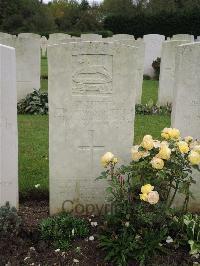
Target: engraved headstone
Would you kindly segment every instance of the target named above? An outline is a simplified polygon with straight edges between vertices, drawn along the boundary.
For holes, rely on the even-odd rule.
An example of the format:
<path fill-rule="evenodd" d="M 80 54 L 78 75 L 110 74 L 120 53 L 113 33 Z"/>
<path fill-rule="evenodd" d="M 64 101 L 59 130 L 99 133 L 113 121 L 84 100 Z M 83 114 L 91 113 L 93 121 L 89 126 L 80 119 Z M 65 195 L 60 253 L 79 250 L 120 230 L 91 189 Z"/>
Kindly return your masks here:
<path fill-rule="evenodd" d="M 175 62 L 177 47 L 182 44 L 187 43 L 187 41 L 180 41 L 173 40 L 171 41 L 167 41 L 163 42 L 161 58 L 162 58 L 161 62 L 160 71 L 159 88 L 158 93 L 158 104 L 161 105 L 171 104 L 173 100 L 173 92 L 175 73 Z"/>
<path fill-rule="evenodd" d="M 199 74 L 200 70 L 200 43 L 195 43 L 191 44 L 182 45 L 177 48 L 177 53 L 175 74 L 174 93 L 174 97 L 172 115 L 172 126 L 180 129 L 181 133 L 183 137 L 188 135 L 192 136 L 196 139 L 200 139 L 200 78 Z M 190 205 L 190 210 L 200 211 L 200 173 L 194 170 L 194 177 L 197 183 L 194 185 L 192 185 L 192 191 L 195 197 L 195 200 L 191 200 Z"/>
<path fill-rule="evenodd" d="M 67 211 L 81 203 L 84 210 L 85 204 L 89 204 L 101 206 L 105 203 L 105 184 L 95 181 L 103 169 L 100 163 L 100 159 L 103 154 L 108 151 L 112 151 L 115 155 L 119 157 L 122 164 L 130 161 L 130 156 L 129 152 L 132 145 L 133 137 L 134 113 L 134 84 L 136 76 L 135 61 L 136 60 L 137 48 L 129 46 L 117 45 L 113 43 L 95 42 L 80 42 L 48 46 L 49 82 L 50 141 L 50 212 L 53 214 L 61 211 L 63 206 Z"/>
<path fill-rule="evenodd" d="M 165 40 L 165 36 L 157 34 L 150 34 L 144 36 L 145 48 L 145 59 L 144 70 L 144 74 L 151 76 L 149 77 L 154 77 L 155 74 L 152 65 L 153 61 L 157 59 L 159 57 L 161 57 L 162 42 Z"/>
<path fill-rule="evenodd" d="M 7 202 L 9 202 L 11 206 L 18 207 L 18 149 L 17 126 L 17 107 L 16 84 L 16 72 L 15 53 L 15 49 L 1 45 L 0 46 L 0 108 L 0 206 L 4 205 Z"/>

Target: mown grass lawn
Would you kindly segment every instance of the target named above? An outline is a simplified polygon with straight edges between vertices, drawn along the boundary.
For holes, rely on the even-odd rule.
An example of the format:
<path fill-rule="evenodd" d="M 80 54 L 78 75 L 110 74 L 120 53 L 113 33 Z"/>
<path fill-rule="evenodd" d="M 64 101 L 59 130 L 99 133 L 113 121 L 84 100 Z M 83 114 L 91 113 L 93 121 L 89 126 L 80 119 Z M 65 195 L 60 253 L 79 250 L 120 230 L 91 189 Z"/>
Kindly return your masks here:
<path fill-rule="evenodd" d="M 48 191 L 48 178 L 49 174 L 48 159 L 48 116 L 41 116 L 22 115 L 18 116 L 19 132 L 19 184 L 21 195 L 26 196 L 32 193 L 37 190 L 35 187 L 36 184 L 40 184 L 39 191 L 46 194 Z M 170 125 L 170 116 L 148 115 L 137 115 L 135 119 L 135 143 L 140 143 L 140 142 L 144 134 L 151 134 L 155 138 L 160 138 L 160 131 L 165 127 Z"/>

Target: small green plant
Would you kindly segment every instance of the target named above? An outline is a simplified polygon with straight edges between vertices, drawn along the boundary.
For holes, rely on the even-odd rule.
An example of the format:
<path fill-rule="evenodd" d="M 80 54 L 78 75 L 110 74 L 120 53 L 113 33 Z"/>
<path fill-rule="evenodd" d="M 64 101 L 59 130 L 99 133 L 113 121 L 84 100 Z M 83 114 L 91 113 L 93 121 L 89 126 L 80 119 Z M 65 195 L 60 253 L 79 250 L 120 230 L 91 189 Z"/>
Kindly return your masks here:
<path fill-rule="evenodd" d="M 159 80 L 160 72 L 161 59 L 159 56 L 157 59 L 153 61 L 152 66 L 154 70 L 155 75 L 155 79 L 158 80 Z"/>
<path fill-rule="evenodd" d="M 17 210 L 13 207 L 12 208 L 8 202 L 5 205 L 5 206 L 0 207 L 0 238 L 7 237 L 5 238 L 10 238 L 18 235 L 20 231 L 22 223 L 22 221 L 21 217 L 17 214 Z"/>
<path fill-rule="evenodd" d="M 171 104 L 166 105 L 164 106 L 160 106 L 148 103 L 146 104 L 136 104 L 135 108 L 135 112 L 136 114 L 145 115 L 170 115 L 172 110 L 172 108 Z"/>
<path fill-rule="evenodd" d="M 158 250 L 165 251 L 165 244 L 174 242 L 171 236 L 173 225 L 177 210 L 173 208 L 173 204 L 178 193 L 183 195 L 184 200 L 179 212 L 186 213 L 189 201 L 192 194 L 190 188 L 191 184 L 195 183 L 192 176 L 192 169 L 195 168 L 199 170 L 200 162 L 200 149 L 199 142 L 188 136 L 182 139 L 179 130 L 175 128 L 164 128 L 161 133 L 162 141 L 156 140 L 150 135 L 145 135 L 140 145 L 134 146 L 131 151 L 132 159 L 129 165 L 116 167 L 118 160 L 110 151 L 102 156 L 101 162 L 105 170 L 98 179 L 106 179 L 108 186 L 106 190 L 108 194 L 107 199 L 112 205 L 112 214 L 105 218 L 106 222 L 100 237 L 100 245 L 107 253 L 106 260 L 110 260 L 118 265 L 129 265 L 130 258 L 134 259 L 142 265 L 146 265 L 147 262 Z M 181 230 L 178 223 L 177 226 L 178 237 L 181 236 Z M 194 249 L 198 248 L 198 242 L 188 242 L 194 245 Z M 197 241 L 197 233 L 195 233 L 195 240 Z M 177 237 L 174 233 L 172 236 Z M 194 241 L 194 237 L 190 240 Z M 121 250 L 118 249 L 121 245 Z"/>
<path fill-rule="evenodd" d="M 41 236 L 43 240 L 49 241 L 53 244 L 55 248 L 58 248 L 62 250 L 66 250 L 70 245 L 72 240 L 88 236 L 89 233 L 89 229 L 88 225 L 85 220 L 73 216 L 67 213 L 62 213 L 58 215 L 53 217 L 50 217 L 46 219 L 41 222 L 40 227 Z"/>
<path fill-rule="evenodd" d="M 34 90 L 34 91 L 26 96 L 25 99 L 23 99 L 19 102 L 17 106 L 18 110 L 18 114 L 30 114 L 34 115 L 38 114 L 43 115 L 48 114 L 48 93 L 44 92 L 42 92 L 39 90 Z"/>
<path fill-rule="evenodd" d="M 196 214 L 193 214 L 195 215 L 188 213 L 190 214 L 185 214 L 183 217 L 184 228 L 186 232 L 188 241 L 188 243 L 190 246 L 190 254 L 192 255 L 196 255 L 200 254 L 200 216 Z"/>

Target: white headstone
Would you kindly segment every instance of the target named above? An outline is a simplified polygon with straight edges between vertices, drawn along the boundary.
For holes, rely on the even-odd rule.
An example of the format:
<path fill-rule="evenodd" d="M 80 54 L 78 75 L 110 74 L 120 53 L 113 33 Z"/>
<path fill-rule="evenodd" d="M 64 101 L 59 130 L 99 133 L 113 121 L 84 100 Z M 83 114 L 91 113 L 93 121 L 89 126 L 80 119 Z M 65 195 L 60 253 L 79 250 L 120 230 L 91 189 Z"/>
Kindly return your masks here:
<path fill-rule="evenodd" d="M 17 37 L 24 38 L 35 39 L 39 39 L 42 37 L 38 34 L 32 33 L 21 33 L 17 35 L 19 36 Z"/>
<path fill-rule="evenodd" d="M 109 38 L 109 40 L 107 40 L 108 38 L 105 39 L 106 41 L 111 42 L 117 42 L 123 45 L 133 46 L 138 48 L 137 51 L 137 61 L 135 61 L 135 65 L 137 69 L 137 71 L 136 76 L 137 74 L 136 83 L 134 84 L 136 87 L 132 89 L 134 89 L 136 94 L 135 103 L 139 104 L 141 103 L 142 91 L 143 79 L 144 67 L 145 49 L 145 44 L 143 40 L 144 39 L 139 39 L 135 40 L 133 35 L 132 37 L 134 38 L 124 39 L 120 39 L 119 37 L 119 40 L 113 38 Z M 123 35 L 127 35 L 125 34 L 119 34 L 118 36 L 122 37 Z M 130 36 L 132 35 L 128 35 Z"/>
<path fill-rule="evenodd" d="M 16 72 L 15 53 L 15 49 L 1 45 L 0 46 L 0 111 L 0 206 L 4 205 L 7 202 L 9 202 L 11 206 L 18 207 L 18 154 L 17 121 L 17 107 L 16 84 Z"/>
<path fill-rule="evenodd" d="M 170 41 L 164 41 L 162 47 L 162 52 L 161 56 L 162 60 L 161 59 L 160 74 L 159 84 L 158 97 L 158 104 L 160 105 L 164 105 L 172 103 L 173 99 L 173 92 L 175 73 L 175 62 L 177 47 L 182 44 L 187 43 L 187 41 L 180 41 L 172 40 Z"/>
<path fill-rule="evenodd" d="M 48 46 L 49 82 L 50 140 L 50 212 L 53 214 L 61 211 L 65 201 L 71 201 L 74 205 L 79 204 L 89 204 L 102 206 L 105 202 L 105 184 L 95 181 L 103 169 L 99 162 L 101 157 L 106 151 L 111 151 L 120 158 L 120 164 L 130 162 L 130 156 L 129 152 L 132 145 L 133 138 L 134 112 L 134 97 L 135 93 L 133 87 L 136 75 L 135 64 L 137 48 L 133 47 L 101 42 L 79 42 L 52 46 Z M 64 209 L 71 210 L 71 204 L 66 204 Z"/>
<path fill-rule="evenodd" d="M 34 89 L 40 89 L 40 68 L 41 68 L 40 64 L 41 60 L 40 45 L 40 39 L 38 38 L 30 38 L 18 37 L 15 43 L 17 64 L 17 96 L 18 100 L 20 100 L 24 98 L 29 93 L 33 92 Z"/>
<path fill-rule="evenodd" d="M 194 42 L 194 35 L 186 34 L 175 34 L 177 35 L 173 35 L 172 40 L 184 40 L 188 42 Z"/>
<path fill-rule="evenodd" d="M 154 77 L 154 70 L 152 66 L 153 61 L 157 59 L 157 58 L 162 56 L 161 55 L 162 44 L 165 39 L 165 36 L 157 34 L 151 34 L 147 35 L 144 35 L 145 49 L 145 59 L 144 70 L 144 74 L 151 76 L 149 77 Z"/>
<path fill-rule="evenodd" d="M 96 34 L 81 34 L 81 39 L 84 41 L 97 41 L 102 39 L 102 35 Z"/>
<path fill-rule="evenodd" d="M 172 115 L 172 126 L 177 128 L 180 130 L 183 137 L 190 135 L 197 139 L 200 139 L 200 80 L 199 76 L 200 68 L 200 43 L 193 43 L 179 46 L 177 50 L 176 67 L 175 73 L 174 96 Z M 191 210 L 200 211 L 200 173 L 194 170 L 194 177 L 197 183 L 192 186 L 192 191 L 196 199 L 195 200 L 191 200 L 190 207 Z"/>
<path fill-rule="evenodd" d="M 48 44 L 49 45 L 64 43 L 66 42 L 64 41 L 71 39 L 71 36 L 67 34 L 61 33 L 54 33 L 49 35 Z"/>
<path fill-rule="evenodd" d="M 40 44 L 42 55 L 43 56 L 45 57 L 46 56 L 47 48 L 48 41 L 46 37 L 44 36 L 42 36 L 40 40 Z"/>
<path fill-rule="evenodd" d="M 13 35 L 6 33 L 3 32 L 0 32 L 0 38 L 8 38 Z"/>
<path fill-rule="evenodd" d="M 125 34 L 115 34 L 114 36 L 113 34 L 113 39 L 118 40 L 125 40 L 123 39 L 128 40 L 135 40 L 134 36 L 133 35 Z"/>

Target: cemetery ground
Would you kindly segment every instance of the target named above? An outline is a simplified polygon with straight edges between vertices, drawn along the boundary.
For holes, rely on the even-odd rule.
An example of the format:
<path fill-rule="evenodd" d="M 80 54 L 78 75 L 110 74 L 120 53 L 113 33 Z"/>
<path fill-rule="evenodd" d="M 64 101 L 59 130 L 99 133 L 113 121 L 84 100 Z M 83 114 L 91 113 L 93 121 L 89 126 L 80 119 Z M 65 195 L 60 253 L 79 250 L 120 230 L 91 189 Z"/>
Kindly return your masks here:
<path fill-rule="evenodd" d="M 38 225 L 41 220 L 48 217 L 48 177 L 49 173 L 48 168 L 48 116 L 32 115 L 18 115 L 19 139 L 19 179 L 20 201 L 20 207 L 19 212 L 23 220 L 23 237 L 14 238 L 7 241 L 0 241 L 0 253 L 4 255 L 1 256 L 0 265 L 10 262 L 10 265 L 113 265 L 104 262 L 105 255 L 98 247 L 97 234 L 103 223 L 98 217 L 84 217 L 89 225 L 93 221 L 98 223 L 97 227 L 90 227 L 90 236 L 94 236 L 94 240 L 84 239 L 79 239 L 73 242 L 71 247 L 65 252 L 57 250 L 51 245 L 46 243 L 40 239 L 38 232 Z M 135 132 L 135 136 L 134 143 L 140 143 L 144 134 L 152 134 L 152 137 L 159 138 L 161 129 L 170 125 L 170 116 L 166 115 L 136 115 Z M 149 264 L 150 265 L 190 265 L 191 262 L 189 258 L 188 251 L 184 250 L 173 251 L 169 250 L 167 254 L 155 256 Z M 147 103 L 151 97 L 156 103 L 157 95 L 157 91 L 158 81 L 144 81 L 142 102 Z M 129 265 L 137 265 L 135 262 Z"/>
<path fill-rule="evenodd" d="M 18 115 L 19 141 L 19 183 L 20 201 L 19 214 L 22 219 L 22 228 L 19 236 L 8 239 L 0 239 L 0 265 L 66 265 L 117 265 L 115 264 L 107 263 L 103 260 L 107 254 L 99 248 L 98 235 L 104 225 L 104 219 L 94 216 L 88 216 L 83 218 L 89 229 L 88 235 L 81 239 L 78 238 L 73 241 L 68 249 L 64 251 L 56 248 L 50 242 L 42 240 L 39 231 L 39 225 L 43 219 L 49 217 L 48 187 L 49 185 L 48 179 L 49 173 L 48 144 L 48 115 Z M 161 130 L 166 127 L 170 126 L 170 115 L 157 115 L 136 115 L 134 132 L 134 138 L 133 143 L 139 144 L 145 134 L 151 134 L 154 138 L 159 139 Z M 156 266 L 179 265 L 193 265 L 188 249 L 182 248 L 176 249 L 170 242 L 164 254 L 155 254 L 149 262 L 148 260 L 148 265 Z M 148 103 L 151 98 L 155 104 L 157 100 L 157 92 L 158 82 L 153 80 L 144 80 L 143 87 L 142 103 Z M 47 91 L 48 78 L 47 75 L 47 60 L 43 57 L 42 64 L 42 90 Z M 140 265 L 132 261 L 129 265 L 134 266 Z"/>

